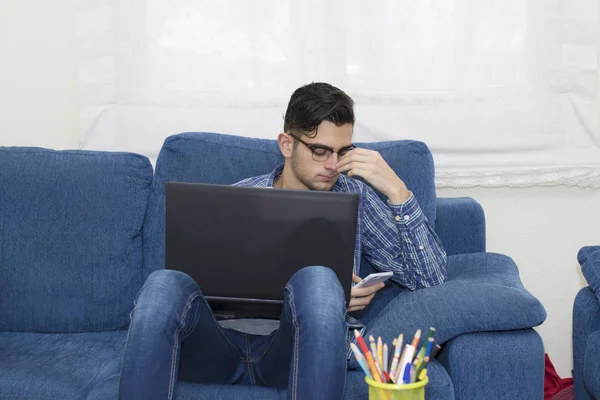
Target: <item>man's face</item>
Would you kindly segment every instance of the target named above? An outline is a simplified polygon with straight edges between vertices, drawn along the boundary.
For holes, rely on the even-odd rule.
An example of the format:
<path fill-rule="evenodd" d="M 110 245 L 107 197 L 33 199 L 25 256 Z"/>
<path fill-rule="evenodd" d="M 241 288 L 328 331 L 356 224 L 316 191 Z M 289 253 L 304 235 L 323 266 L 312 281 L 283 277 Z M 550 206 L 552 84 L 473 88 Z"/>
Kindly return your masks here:
<path fill-rule="evenodd" d="M 308 189 L 313 190 L 330 191 L 337 180 L 339 175 L 335 166 L 338 161 L 338 153 L 333 153 L 326 161 L 315 161 L 311 151 L 307 146 L 300 142 L 296 141 L 291 158 L 291 163 L 292 171 L 299 182 Z M 333 149 L 335 151 L 346 148 L 352 145 L 353 124 L 346 124 L 339 127 L 328 121 L 323 121 L 318 128 L 317 134 L 313 139 L 305 136 L 298 136 L 300 139 L 308 144 L 321 146 Z"/>

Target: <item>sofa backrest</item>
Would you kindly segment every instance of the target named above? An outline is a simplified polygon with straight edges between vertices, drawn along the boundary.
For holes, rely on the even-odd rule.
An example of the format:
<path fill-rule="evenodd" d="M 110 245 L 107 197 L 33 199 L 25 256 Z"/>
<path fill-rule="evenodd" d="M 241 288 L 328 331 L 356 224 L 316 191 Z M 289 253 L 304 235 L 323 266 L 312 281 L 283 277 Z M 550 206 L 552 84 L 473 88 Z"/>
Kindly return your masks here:
<path fill-rule="evenodd" d="M 152 181 L 152 166 L 146 157 L 132 154 L 83 151 L 56 151 L 38 148 L 0 147 L 0 331 L 59 332 L 72 332 L 114 330 L 126 327 L 136 294 L 143 282 L 142 228 Z"/>
<path fill-rule="evenodd" d="M 269 173 L 279 164 L 284 161 L 276 141 L 210 133 L 182 133 L 166 139 L 158 157 L 156 165 L 149 211 L 144 230 L 145 251 L 144 252 L 146 273 L 164 267 L 165 195 L 166 183 L 170 181 L 222 184 L 232 184 L 248 177 Z M 405 140 L 371 143 L 356 143 L 360 147 L 377 150 L 413 192 L 430 222 L 434 227 L 436 211 L 433 158 L 427 146 L 421 142 Z"/>

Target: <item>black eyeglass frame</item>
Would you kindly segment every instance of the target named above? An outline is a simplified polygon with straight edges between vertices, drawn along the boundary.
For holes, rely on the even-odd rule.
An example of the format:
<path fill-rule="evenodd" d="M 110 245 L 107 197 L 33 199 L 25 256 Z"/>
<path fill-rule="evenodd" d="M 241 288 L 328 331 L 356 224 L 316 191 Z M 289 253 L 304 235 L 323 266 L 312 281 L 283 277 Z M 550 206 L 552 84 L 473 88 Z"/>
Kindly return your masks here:
<path fill-rule="evenodd" d="M 296 136 L 292 134 L 288 134 L 293 138 L 306 146 L 311 152 L 314 161 L 323 162 L 327 161 L 331 157 L 333 153 L 337 153 L 338 159 L 341 158 L 350 151 L 356 148 L 354 144 L 344 147 L 337 151 L 327 146 L 311 144 L 307 143 Z M 321 154 L 316 153 L 321 149 L 327 153 Z"/>

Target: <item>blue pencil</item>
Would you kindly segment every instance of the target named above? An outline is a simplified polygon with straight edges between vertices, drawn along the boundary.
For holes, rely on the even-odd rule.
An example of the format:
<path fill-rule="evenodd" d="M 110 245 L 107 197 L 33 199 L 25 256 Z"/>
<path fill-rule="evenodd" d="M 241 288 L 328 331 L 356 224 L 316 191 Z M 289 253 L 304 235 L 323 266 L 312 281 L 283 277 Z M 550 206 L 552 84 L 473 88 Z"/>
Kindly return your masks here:
<path fill-rule="evenodd" d="M 373 378 L 368 369 L 365 363 L 364 357 L 363 356 L 360 352 L 358 348 L 354 343 L 350 343 L 351 348 L 354 354 L 357 361 L 363 370 L 366 375 L 371 379 Z"/>
<path fill-rule="evenodd" d="M 434 338 L 432 337 L 428 339 L 427 345 L 425 353 L 425 357 L 429 360 L 434 344 Z"/>
<path fill-rule="evenodd" d="M 403 380 L 402 378 L 403 383 L 407 384 L 411 382 L 410 371 L 411 373 L 411 364 L 407 362 L 404 372 Z"/>
<path fill-rule="evenodd" d="M 366 366 L 364 358 L 360 358 L 362 359 L 357 361 L 367 376 L 371 379 L 373 379 L 372 375 L 371 375 Z"/>

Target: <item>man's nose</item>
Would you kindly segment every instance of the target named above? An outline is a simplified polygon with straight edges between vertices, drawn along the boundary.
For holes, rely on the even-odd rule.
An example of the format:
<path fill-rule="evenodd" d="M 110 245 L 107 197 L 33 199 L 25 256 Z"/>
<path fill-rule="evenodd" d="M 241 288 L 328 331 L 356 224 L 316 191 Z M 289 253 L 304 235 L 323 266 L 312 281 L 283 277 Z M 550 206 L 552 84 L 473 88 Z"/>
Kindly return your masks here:
<path fill-rule="evenodd" d="M 336 165 L 338 161 L 338 157 L 337 153 L 332 153 L 332 154 L 325 162 L 325 168 L 328 170 L 336 170 Z"/>

